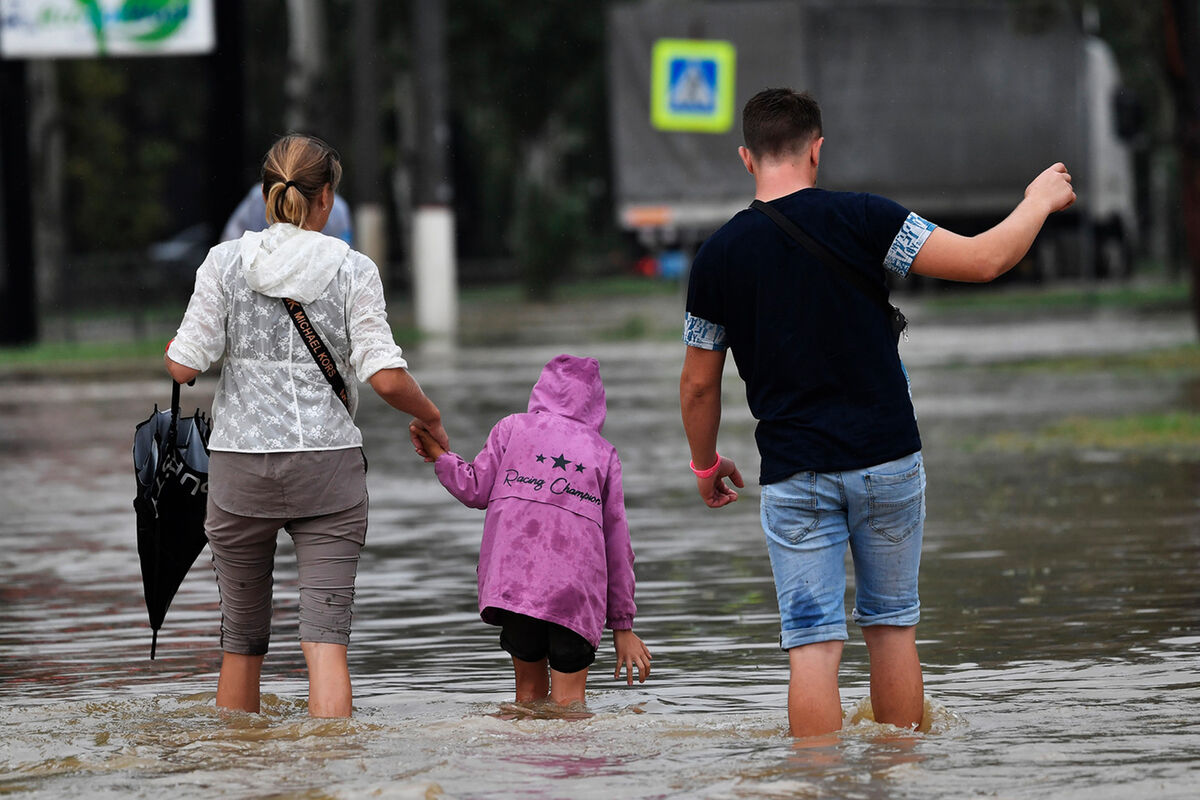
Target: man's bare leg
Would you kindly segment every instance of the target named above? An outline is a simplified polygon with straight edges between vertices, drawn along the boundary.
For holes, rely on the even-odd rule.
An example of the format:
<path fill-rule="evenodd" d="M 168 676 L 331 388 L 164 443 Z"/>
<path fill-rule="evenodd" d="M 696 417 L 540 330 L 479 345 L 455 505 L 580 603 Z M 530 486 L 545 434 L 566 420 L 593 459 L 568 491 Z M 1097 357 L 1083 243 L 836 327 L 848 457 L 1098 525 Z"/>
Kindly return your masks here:
<path fill-rule="evenodd" d="M 870 660 L 870 694 L 875 721 L 905 728 L 918 727 L 923 720 L 924 702 L 923 679 L 915 642 L 915 627 L 867 626 L 862 629 Z"/>
<path fill-rule="evenodd" d="M 842 640 L 835 640 L 804 645 L 789 649 L 790 675 L 788 702 L 788 713 L 791 736 L 806 737 L 829 733 L 841 729 L 843 717 L 838 686 L 838 669 L 843 648 Z"/>
<path fill-rule="evenodd" d="M 256 713 L 260 711 L 260 677 L 264 656 L 255 656 L 224 652 L 218 683 L 216 702 L 218 708 L 246 711 Z"/>
<path fill-rule="evenodd" d="M 545 699 L 550 693 L 550 676 L 548 670 L 548 660 L 544 658 L 536 662 L 527 662 L 514 657 L 513 661 L 516 683 L 516 701 L 520 703 L 528 703 Z"/>

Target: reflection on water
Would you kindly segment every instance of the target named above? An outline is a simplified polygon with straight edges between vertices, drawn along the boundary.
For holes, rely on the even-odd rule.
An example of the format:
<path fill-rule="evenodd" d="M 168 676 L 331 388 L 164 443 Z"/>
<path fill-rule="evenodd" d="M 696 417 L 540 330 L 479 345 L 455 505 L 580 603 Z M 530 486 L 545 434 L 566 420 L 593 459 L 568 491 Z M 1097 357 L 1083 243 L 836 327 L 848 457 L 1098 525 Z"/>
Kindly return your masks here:
<path fill-rule="evenodd" d="M 280 543 L 274 642 L 265 669 L 263 714 L 221 714 L 213 708 L 219 611 L 205 554 L 176 597 L 152 663 L 134 543 L 130 447 L 133 425 L 166 398 L 167 381 L 138 378 L 79 383 L 0 383 L 0 725 L 0 795 L 58 796 L 485 797 L 1080 797 L 1188 797 L 1200 757 L 1193 711 L 1200 697 L 1198 466 L 1141 455 L 968 453 L 955 444 L 980 426 L 1022 428 L 1099 402 L 1096 377 L 1008 375 L 1003 391 L 1029 401 L 991 406 L 996 378 L 983 371 L 914 368 L 930 480 L 920 644 L 930 702 L 926 732 L 905 733 L 871 722 L 863 641 L 852 631 L 842 669 L 847 728 L 830 742 L 795 743 L 785 735 L 786 658 L 778 649 L 774 594 L 757 516 L 757 486 L 726 510 L 710 512 L 695 498 L 677 409 L 678 345 L 625 343 L 575 349 L 600 358 L 611 410 L 605 432 L 621 453 L 638 576 L 638 630 L 655 654 L 652 679 L 630 687 L 614 679 L 611 640 L 606 640 L 590 677 L 587 715 L 513 706 L 511 664 L 474 610 L 475 564 L 483 515 L 454 503 L 410 450 L 404 420 L 370 397 L 360 417 L 368 440 L 371 525 L 360 571 L 351 657 L 357 715 L 350 721 L 310 721 L 303 703 L 306 681 L 295 633 L 296 568 L 286 536 Z M 542 364 L 558 351 L 520 345 L 502 350 L 473 348 L 412 360 L 423 385 L 441 405 L 455 448 L 471 457 L 496 419 L 524 406 Z M 733 380 L 729 380 L 721 448 L 754 473 L 752 424 Z M 1155 387 L 1103 381 L 1105 402 L 1117 407 L 1180 403 L 1172 378 Z M 212 390 L 203 382 L 185 404 Z"/>

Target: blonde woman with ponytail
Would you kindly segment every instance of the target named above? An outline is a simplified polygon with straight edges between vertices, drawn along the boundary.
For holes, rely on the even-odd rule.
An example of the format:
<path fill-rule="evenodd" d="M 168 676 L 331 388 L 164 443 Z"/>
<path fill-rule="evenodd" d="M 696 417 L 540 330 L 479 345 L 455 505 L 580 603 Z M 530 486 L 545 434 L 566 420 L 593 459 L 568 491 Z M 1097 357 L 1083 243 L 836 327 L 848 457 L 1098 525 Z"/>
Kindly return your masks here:
<path fill-rule="evenodd" d="M 362 436 L 354 421 L 360 382 L 367 382 L 388 404 L 414 418 L 416 427 L 448 446 L 439 411 L 414 380 L 387 323 L 382 283 L 375 263 L 339 239 L 322 235 L 343 170 L 336 150 L 315 137 L 291 133 L 275 142 L 263 160 L 262 185 L 270 227 L 215 246 L 198 270 L 194 290 L 181 325 L 165 356 L 167 370 L 181 384 L 223 360 L 213 403 L 207 532 L 220 594 L 222 663 L 215 704 L 221 708 L 257 712 L 260 707 L 260 675 L 270 636 L 272 570 L 278 530 L 287 530 L 295 544 L 300 584 L 299 636 L 309 675 L 309 713 L 316 717 L 345 717 L 351 714 L 352 694 L 347 658 L 356 570 L 367 527 L 367 501 Z"/>

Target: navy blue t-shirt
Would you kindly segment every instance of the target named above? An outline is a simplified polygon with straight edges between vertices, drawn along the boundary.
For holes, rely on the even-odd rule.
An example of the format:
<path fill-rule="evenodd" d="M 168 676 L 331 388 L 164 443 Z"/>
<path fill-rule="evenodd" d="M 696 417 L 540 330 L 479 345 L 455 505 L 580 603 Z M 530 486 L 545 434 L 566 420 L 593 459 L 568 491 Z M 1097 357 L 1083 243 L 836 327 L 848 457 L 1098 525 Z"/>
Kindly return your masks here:
<path fill-rule="evenodd" d="M 887 315 L 877 304 L 792 239 L 763 213 L 749 208 L 737 214 L 702 245 L 693 262 L 688 291 L 684 339 L 687 345 L 711 350 L 729 348 L 745 386 L 749 406 L 757 421 L 756 438 L 761 457 L 760 481 L 768 485 L 802 471 L 830 472 L 871 467 L 916 452 L 921 444 L 907 381 Z M 934 226 L 891 200 L 872 194 L 831 192 L 811 187 L 770 202 L 775 207 L 852 269 L 859 270 L 883 284 L 886 269 L 904 276 Z"/>

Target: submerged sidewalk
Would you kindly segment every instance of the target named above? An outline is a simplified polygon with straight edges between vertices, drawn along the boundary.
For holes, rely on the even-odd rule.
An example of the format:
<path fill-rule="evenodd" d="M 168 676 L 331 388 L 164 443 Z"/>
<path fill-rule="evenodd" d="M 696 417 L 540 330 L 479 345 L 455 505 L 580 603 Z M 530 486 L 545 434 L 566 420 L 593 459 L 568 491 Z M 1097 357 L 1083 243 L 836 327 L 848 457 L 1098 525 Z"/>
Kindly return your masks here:
<path fill-rule="evenodd" d="M 893 297 L 911 320 L 907 339 L 900 342 L 900 355 L 909 366 L 969 365 L 1070 356 L 1120 354 L 1195 344 L 1198 338 L 1187 307 L 1177 301 L 1078 303 L 1055 307 L 1024 300 L 1044 297 L 1032 288 L 1011 292 L 999 287 L 974 291 L 960 307 L 954 293 L 898 293 Z M 516 287 L 465 291 L 460 295 L 458 345 L 470 347 L 510 347 L 533 346 L 573 348 L 636 342 L 678 345 L 682 354 L 681 335 L 685 301 L 683 286 L 621 279 L 590 286 L 566 286 L 552 302 L 527 301 Z M 159 371 L 161 347 L 174 333 L 178 320 L 160 315 L 155 319 L 104 318 L 74 323 L 70 342 L 58 331 L 43 338 L 56 343 L 45 357 L 0 349 L 0 382 L 9 382 L 27 374 L 100 377 L 108 370 L 126 376 Z M 422 341 L 414 329 L 411 299 L 402 295 L 391 299 L 389 319 L 399 345 L 414 352 L 441 344 L 433 340 Z M 1123 287 L 1085 289 L 1070 286 L 1064 291 L 1103 298 L 1106 292 L 1137 292 Z M 996 306 L 977 308 L 970 301 L 981 297 L 1001 300 Z"/>

